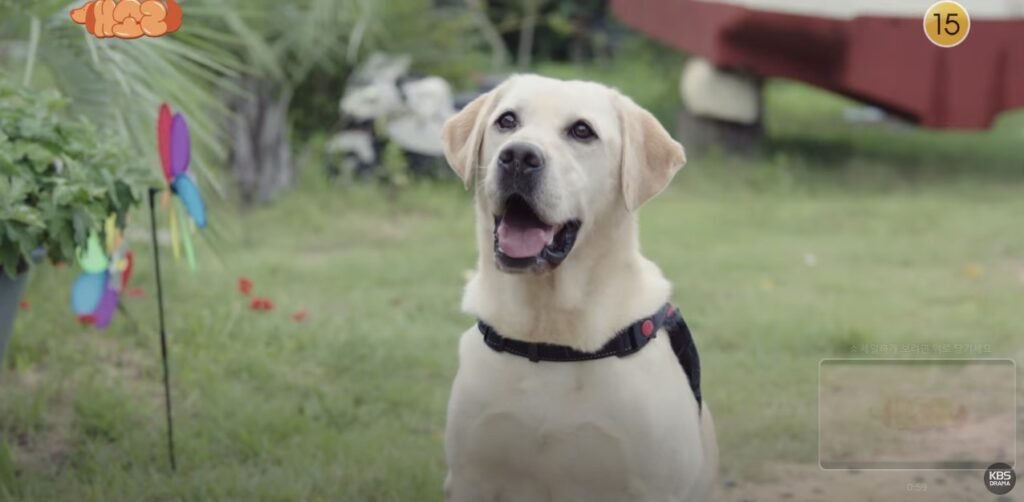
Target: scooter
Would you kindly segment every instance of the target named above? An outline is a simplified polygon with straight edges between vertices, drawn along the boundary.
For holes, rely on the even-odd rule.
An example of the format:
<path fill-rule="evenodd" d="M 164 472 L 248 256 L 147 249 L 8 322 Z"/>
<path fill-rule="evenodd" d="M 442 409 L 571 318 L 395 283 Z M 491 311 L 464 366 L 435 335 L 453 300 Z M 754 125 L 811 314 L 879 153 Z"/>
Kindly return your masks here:
<path fill-rule="evenodd" d="M 445 121 L 456 112 L 451 87 L 443 78 L 435 76 L 415 76 L 410 74 L 411 58 L 405 55 L 371 55 L 366 62 L 358 67 L 348 81 L 345 93 L 340 103 L 341 131 L 330 139 L 327 145 L 327 152 L 340 162 L 328 164 L 328 175 L 332 177 L 346 176 L 363 177 L 383 175 L 385 170 L 381 168 L 383 155 L 390 141 L 401 150 L 411 174 L 419 176 L 435 176 L 445 173 L 441 137 L 441 129 Z"/>

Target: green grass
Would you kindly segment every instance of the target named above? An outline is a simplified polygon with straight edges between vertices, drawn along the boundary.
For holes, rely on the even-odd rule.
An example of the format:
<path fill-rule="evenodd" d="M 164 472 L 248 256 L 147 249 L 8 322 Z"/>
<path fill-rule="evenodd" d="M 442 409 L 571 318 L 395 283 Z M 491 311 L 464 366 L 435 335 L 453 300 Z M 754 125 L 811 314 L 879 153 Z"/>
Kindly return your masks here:
<path fill-rule="evenodd" d="M 211 210 L 216 235 L 200 248 L 200 270 L 191 273 L 163 247 L 179 467 L 173 475 L 166 463 L 153 269 L 142 210 L 131 234 L 138 259 L 134 281 L 147 295 L 125 301 L 134 321 L 121 316 L 103 333 L 78 326 L 68 310 L 67 295 L 76 270 L 43 266 L 35 270 L 27 294 L 32 309 L 20 313 L 0 381 L 0 500 L 439 500 L 444 470 L 442 433 L 448 389 L 456 367 L 456 338 L 472 321 L 458 310 L 464 271 L 474 265 L 471 200 L 456 184 L 416 184 L 393 199 L 375 187 L 323 187 L 314 171 L 307 171 L 302 185 L 274 206 L 244 214 L 221 203 Z M 694 329 L 703 356 L 705 395 L 717 415 L 725 476 L 759 477 L 765 465 L 816 461 L 817 362 L 869 343 L 988 343 L 994 356 L 1019 357 L 1024 293 L 1024 210 L 1020 116 L 1007 117 L 991 134 L 941 133 L 835 125 L 845 101 L 784 83 L 769 88 L 769 108 L 776 110 L 764 159 L 713 158 L 694 161 L 679 174 L 671 189 L 641 211 L 643 249 L 675 283 L 675 297 Z M 275 301 L 273 312 L 253 312 L 235 284 L 242 275 L 255 281 L 255 294 Z M 673 81 L 650 88 L 653 95 L 668 95 Z M 297 309 L 310 312 L 304 323 L 290 319 Z"/>

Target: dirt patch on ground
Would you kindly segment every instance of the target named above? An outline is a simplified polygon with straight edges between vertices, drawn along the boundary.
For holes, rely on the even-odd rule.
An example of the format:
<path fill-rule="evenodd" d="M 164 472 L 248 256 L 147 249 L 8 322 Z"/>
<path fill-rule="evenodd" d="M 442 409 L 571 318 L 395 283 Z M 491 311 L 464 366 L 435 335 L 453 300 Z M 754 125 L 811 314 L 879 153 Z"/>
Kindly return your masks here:
<path fill-rule="evenodd" d="M 71 457 L 74 447 L 75 404 L 76 392 L 87 368 L 70 372 L 47 372 L 45 368 L 27 367 L 5 374 L 4 385 L 29 395 L 46 396 L 39 422 L 29 430 L 4 430 L 11 448 L 16 474 L 24 471 L 58 474 Z M 147 356 L 123 340 L 113 339 L 101 333 L 90 334 L 75 341 L 82 344 L 81 350 L 93 356 L 101 373 L 92 377 L 102 382 L 131 381 L 132 385 L 124 386 L 138 402 L 155 409 L 163 405 L 161 382 L 145 376 L 153 373 L 152 366 L 158 363 L 158 354 Z"/>
<path fill-rule="evenodd" d="M 773 502 L 777 501 L 824 502 L 970 502 L 987 500 L 1004 502 L 1021 500 L 1018 487 L 1009 494 L 999 497 L 988 492 L 984 485 L 984 470 L 825 470 L 814 464 L 797 464 L 777 463 L 768 465 L 758 471 L 760 481 L 743 481 L 725 476 L 720 481 L 714 500 L 722 502 Z M 953 453 L 938 437 L 930 449 Z M 1019 409 L 1017 415 L 1018 429 L 1024 425 L 1024 409 Z M 972 429 L 979 436 L 991 436 L 991 432 Z M 1022 451 L 1023 443 L 1017 441 L 1017 451 Z"/>
<path fill-rule="evenodd" d="M 59 472 L 68 460 L 71 449 L 71 428 L 73 420 L 73 403 L 64 388 L 59 388 L 42 404 L 47 410 L 41 415 L 41 422 L 31 430 L 8 430 L 2 431 L 7 437 L 7 443 L 12 452 L 16 474 L 24 470 L 40 472 Z M 37 369 L 28 369 L 6 375 L 4 386 L 18 387 L 29 393 L 41 393 L 45 380 L 45 375 Z"/>
<path fill-rule="evenodd" d="M 814 465 L 778 465 L 767 469 L 773 477 L 772 481 L 747 483 L 728 480 L 720 483 L 715 500 L 719 501 L 742 502 L 802 501 L 842 502 L 848 501 L 865 502 L 958 502 L 988 500 L 996 500 L 996 496 L 989 493 L 983 484 L 983 471 L 825 471 Z M 1012 497 L 998 500 L 1014 500 Z"/>

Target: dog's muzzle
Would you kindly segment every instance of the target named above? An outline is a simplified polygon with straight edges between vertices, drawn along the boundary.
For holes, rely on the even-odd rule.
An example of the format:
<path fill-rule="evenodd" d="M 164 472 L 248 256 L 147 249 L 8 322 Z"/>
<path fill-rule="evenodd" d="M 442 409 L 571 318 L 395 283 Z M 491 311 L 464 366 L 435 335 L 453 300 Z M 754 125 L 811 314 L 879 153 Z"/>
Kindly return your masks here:
<path fill-rule="evenodd" d="M 580 220 L 572 220 L 558 224 L 549 224 L 539 217 L 530 202 L 522 194 L 516 193 L 505 199 L 501 213 L 494 216 L 494 253 L 497 266 L 500 270 L 513 273 L 526 272 L 541 273 L 555 268 L 563 262 L 571 251 L 576 241 L 581 224 Z"/>

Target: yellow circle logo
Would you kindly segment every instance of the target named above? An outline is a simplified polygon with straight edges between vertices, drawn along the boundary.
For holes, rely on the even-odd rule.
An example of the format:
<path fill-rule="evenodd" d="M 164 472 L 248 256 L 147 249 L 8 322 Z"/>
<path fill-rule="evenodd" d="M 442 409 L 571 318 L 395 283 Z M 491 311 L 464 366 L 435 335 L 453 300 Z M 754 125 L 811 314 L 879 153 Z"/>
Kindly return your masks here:
<path fill-rule="evenodd" d="M 960 4 L 951 0 L 945 0 L 934 3 L 926 12 L 923 21 L 925 34 L 932 43 L 940 47 L 947 48 L 957 46 L 966 39 L 970 30 L 970 18 L 965 8 Z"/>

